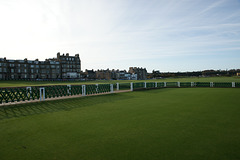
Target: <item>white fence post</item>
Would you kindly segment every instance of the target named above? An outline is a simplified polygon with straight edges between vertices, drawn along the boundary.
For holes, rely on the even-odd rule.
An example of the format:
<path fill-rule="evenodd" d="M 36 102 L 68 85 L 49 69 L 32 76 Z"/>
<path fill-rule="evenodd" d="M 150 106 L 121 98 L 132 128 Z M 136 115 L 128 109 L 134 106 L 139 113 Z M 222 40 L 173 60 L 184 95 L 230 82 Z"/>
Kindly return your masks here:
<path fill-rule="evenodd" d="M 119 90 L 119 83 L 115 84 L 117 85 L 117 90 Z"/>
<path fill-rule="evenodd" d="M 70 96 L 71 94 L 71 85 L 67 85 L 67 92 Z"/>
<path fill-rule="evenodd" d="M 147 88 L 146 82 L 144 82 L 144 88 Z"/>
<path fill-rule="evenodd" d="M 113 84 L 110 84 L 110 92 L 113 93 Z"/>
<path fill-rule="evenodd" d="M 155 82 L 155 88 L 157 88 L 157 82 Z"/>
<path fill-rule="evenodd" d="M 133 91 L 133 82 L 130 83 L 131 91 Z"/>
<path fill-rule="evenodd" d="M 235 87 L 235 82 L 232 82 L 232 87 Z"/>
<path fill-rule="evenodd" d="M 96 84 L 96 93 L 98 93 L 98 84 Z"/>
<path fill-rule="evenodd" d="M 26 87 L 26 95 L 28 98 L 28 89 L 29 91 L 29 95 L 30 93 L 29 97 L 32 98 L 31 95 L 32 92 L 31 87 Z"/>
<path fill-rule="evenodd" d="M 164 87 L 168 86 L 167 85 L 167 82 L 164 82 Z"/>
<path fill-rule="evenodd" d="M 210 82 L 210 87 L 213 87 L 214 85 L 214 83 L 212 82 Z"/>
<path fill-rule="evenodd" d="M 191 82 L 191 87 L 194 87 L 194 82 Z"/>
<path fill-rule="evenodd" d="M 40 101 L 45 101 L 45 89 L 46 88 L 42 87 L 38 89 L 40 89 Z"/>
<path fill-rule="evenodd" d="M 86 85 L 82 85 L 82 96 L 86 96 Z"/>
<path fill-rule="evenodd" d="M 180 87 L 180 82 L 176 82 L 178 83 L 178 87 Z"/>

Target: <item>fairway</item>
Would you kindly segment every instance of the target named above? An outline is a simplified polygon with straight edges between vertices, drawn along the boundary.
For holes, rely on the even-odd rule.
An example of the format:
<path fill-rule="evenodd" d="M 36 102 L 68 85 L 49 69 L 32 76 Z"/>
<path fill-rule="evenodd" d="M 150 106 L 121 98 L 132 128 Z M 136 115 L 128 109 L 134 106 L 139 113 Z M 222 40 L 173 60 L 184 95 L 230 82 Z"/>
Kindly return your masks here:
<path fill-rule="evenodd" d="M 105 80 L 85 81 L 20 81 L 8 80 L 10 81 L 5 80 L 1 80 L 0 83 L 0 88 L 3 87 L 17 87 L 36 86 L 40 86 L 59 85 L 70 85 L 68 84 L 74 85 L 93 84 L 108 84 L 121 83 L 140 82 L 240 82 L 240 77 L 188 77 L 186 78 L 169 78 L 159 79 L 139 80 Z"/>
<path fill-rule="evenodd" d="M 235 160 L 240 159 L 240 105 L 239 101 L 240 89 L 236 88 L 165 88 L 159 89 L 105 95 L 41 102 L 11 106 L 0 107 L 0 160 L 14 160 L 19 159 L 30 160 L 35 159 L 50 160 L 54 159 L 59 160 L 141 160 L 157 160 L 161 159 L 172 160 L 180 159 L 189 160 L 201 160 L 205 159 L 216 160 Z"/>

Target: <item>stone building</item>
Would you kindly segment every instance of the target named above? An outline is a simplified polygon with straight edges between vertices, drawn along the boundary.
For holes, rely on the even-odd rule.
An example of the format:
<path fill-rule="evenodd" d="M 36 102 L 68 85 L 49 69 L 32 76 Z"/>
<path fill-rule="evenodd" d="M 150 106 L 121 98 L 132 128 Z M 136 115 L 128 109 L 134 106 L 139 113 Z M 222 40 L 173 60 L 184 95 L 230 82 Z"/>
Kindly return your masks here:
<path fill-rule="evenodd" d="M 117 74 L 117 79 L 120 80 L 137 80 L 137 77 L 138 75 L 134 73 L 130 73 L 125 70 L 120 70 Z"/>
<path fill-rule="evenodd" d="M 87 80 L 95 80 L 96 78 L 96 72 L 92 69 L 93 70 L 88 70 L 86 69 L 84 73 L 84 77 L 83 78 Z"/>
<path fill-rule="evenodd" d="M 111 71 L 108 69 L 106 70 L 97 70 L 96 73 L 96 79 L 107 80 L 108 80 L 112 79 L 111 75 Z"/>
<path fill-rule="evenodd" d="M 34 60 L 26 60 L 28 59 L 20 60 L 9 60 L 5 58 L 0 58 L 0 79 L 4 80 L 13 79 L 17 80 L 18 79 L 75 79 L 80 78 L 81 64 L 80 58 L 79 57 L 79 53 L 74 56 L 69 56 L 69 54 L 64 55 L 60 55 L 60 53 L 57 53 L 57 58 L 47 59 L 44 61 L 39 61 L 38 59 Z"/>
<path fill-rule="evenodd" d="M 126 70 L 118 70 L 117 75 L 117 79 L 120 80 L 128 80 L 128 74 Z"/>
<path fill-rule="evenodd" d="M 147 72 L 146 68 L 131 67 L 129 67 L 129 73 L 133 74 L 137 74 L 137 80 L 143 80 L 147 79 Z"/>

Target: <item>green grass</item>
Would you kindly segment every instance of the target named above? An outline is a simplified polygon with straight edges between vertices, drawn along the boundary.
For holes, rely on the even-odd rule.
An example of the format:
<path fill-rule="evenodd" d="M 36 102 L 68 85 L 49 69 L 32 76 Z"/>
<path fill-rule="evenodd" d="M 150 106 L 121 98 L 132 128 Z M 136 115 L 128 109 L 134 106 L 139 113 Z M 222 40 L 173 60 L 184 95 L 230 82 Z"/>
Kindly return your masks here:
<path fill-rule="evenodd" d="M 188 160 L 201 160 L 205 159 L 216 160 L 235 160 L 240 159 L 240 110 L 239 99 L 240 89 L 232 88 L 169 88 L 167 89 L 161 89 L 106 95 L 61 100 L 4 107 L 0 107 L 0 154 L 1 160 L 29 159 L 60 160 L 64 159 L 69 160 L 137 160 L 141 159 L 146 160 L 157 160 L 161 159 L 172 160 L 181 159 Z"/>
<path fill-rule="evenodd" d="M 205 77 L 197 78 L 199 77 L 194 77 L 192 78 L 169 78 L 163 79 L 139 80 L 140 81 L 132 80 L 105 80 L 87 81 L 77 82 L 67 81 L 63 82 L 55 81 L 36 81 L 38 82 L 30 81 L 0 81 L 0 87 L 17 87 L 36 86 L 57 85 L 66 85 L 70 84 L 73 85 L 92 84 L 97 84 L 121 83 L 140 82 L 183 82 L 240 82 L 240 77 Z"/>

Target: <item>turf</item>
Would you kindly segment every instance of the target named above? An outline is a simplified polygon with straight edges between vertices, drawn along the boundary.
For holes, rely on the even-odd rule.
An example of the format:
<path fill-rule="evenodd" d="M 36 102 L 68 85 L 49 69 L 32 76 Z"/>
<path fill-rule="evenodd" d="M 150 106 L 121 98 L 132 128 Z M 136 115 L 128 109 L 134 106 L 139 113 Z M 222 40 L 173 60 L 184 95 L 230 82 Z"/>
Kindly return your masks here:
<path fill-rule="evenodd" d="M 62 81 L 64 82 L 58 81 L 16 81 L 12 80 L 8 81 L 2 80 L 0 82 L 0 87 L 19 87 L 34 86 L 38 86 L 57 85 L 66 85 L 70 84 L 73 85 L 92 84 L 100 84 L 121 83 L 140 82 L 240 82 L 240 77 L 199 77 L 201 78 L 195 77 L 191 77 L 187 78 L 172 78 L 160 79 L 140 80 L 106 80 L 86 81 L 75 81 L 77 82 L 69 81 Z"/>
<path fill-rule="evenodd" d="M 239 99 L 240 89 L 232 88 L 169 88 L 167 89 L 159 89 L 97 96 L 36 103 L 0 108 L 0 154 L 1 160 L 29 159 L 43 159 L 90 160 L 137 160 L 141 159 L 148 160 L 157 160 L 161 159 L 172 160 L 180 159 L 189 160 L 200 160 L 204 159 L 219 160 L 233 160 L 240 159 L 240 110 Z"/>

